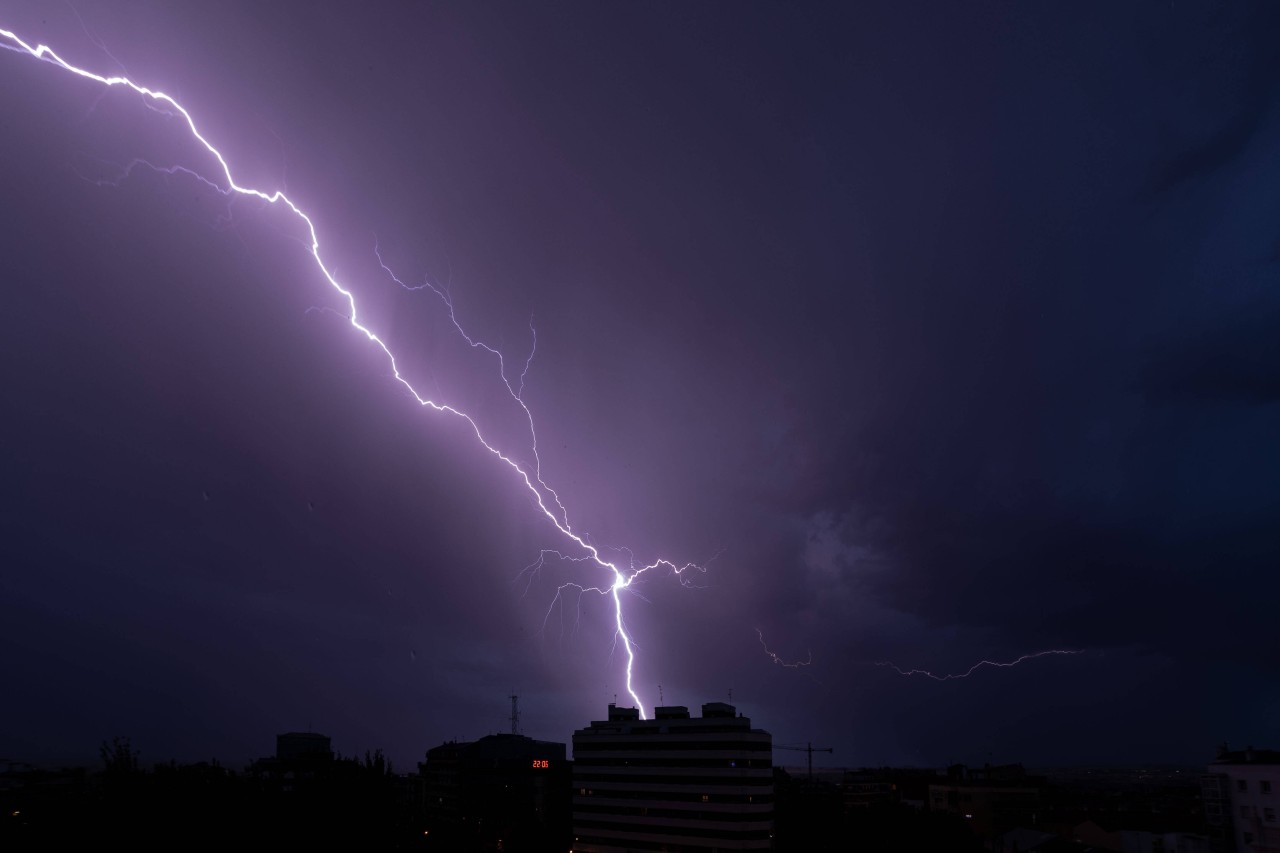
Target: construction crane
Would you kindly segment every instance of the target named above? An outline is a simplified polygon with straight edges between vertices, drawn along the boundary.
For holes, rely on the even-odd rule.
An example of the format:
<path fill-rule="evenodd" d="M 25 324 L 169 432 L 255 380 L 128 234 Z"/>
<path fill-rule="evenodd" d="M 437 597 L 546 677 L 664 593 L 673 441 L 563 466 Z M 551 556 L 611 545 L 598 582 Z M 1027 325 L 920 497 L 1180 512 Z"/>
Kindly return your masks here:
<path fill-rule="evenodd" d="M 830 747 L 823 748 L 819 747 L 813 747 L 811 742 L 804 745 L 776 745 L 772 748 L 777 749 L 806 752 L 808 759 L 808 778 L 812 782 L 813 772 L 812 757 L 814 752 L 820 752 L 833 753 L 834 749 Z"/>

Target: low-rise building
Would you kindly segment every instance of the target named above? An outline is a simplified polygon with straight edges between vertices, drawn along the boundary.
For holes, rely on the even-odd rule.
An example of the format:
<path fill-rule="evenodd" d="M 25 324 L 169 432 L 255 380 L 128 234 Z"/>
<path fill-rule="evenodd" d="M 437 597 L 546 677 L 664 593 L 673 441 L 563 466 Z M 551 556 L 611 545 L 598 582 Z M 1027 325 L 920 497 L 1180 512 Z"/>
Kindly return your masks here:
<path fill-rule="evenodd" d="M 988 766 L 980 768 L 955 765 L 948 768 L 946 780 L 930 784 L 928 806 L 931 811 L 955 814 L 964 818 L 976 835 L 985 840 L 1019 827 L 1035 827 L 1042 808 L 1043 779 L 1027 775 L 1021 765 Z"/>
<path fill-rule="evenodd" d="M 448 742 L 427 751 L 426 761 L 419 764 L 429 836 L 433 848 L 455 851 L 490 850 L 511 853 L 570 849 L 569 768 L 564 744 L 537 740 L 519 734 L 493 734 L 471 742 Z"/>

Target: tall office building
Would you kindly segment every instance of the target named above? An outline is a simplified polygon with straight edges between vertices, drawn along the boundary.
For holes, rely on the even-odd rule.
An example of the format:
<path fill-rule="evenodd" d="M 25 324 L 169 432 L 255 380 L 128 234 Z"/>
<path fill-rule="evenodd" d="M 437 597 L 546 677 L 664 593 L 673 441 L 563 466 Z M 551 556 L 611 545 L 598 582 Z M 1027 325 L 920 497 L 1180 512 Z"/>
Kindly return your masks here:
<path fill-rule="evenodd" d="M 772 849 L 773 803 L 772 735 L 751 725 L 749 718 L 738 715 L 734 706 L 719 702 L 703 704 L 701 718 L 692 718 L 686 706 L 657 707 L 653 719 L 641 721 L 638 709 L 608 706 L 608 718 L 573 733 L 573 820 L 575 853 L 621 853 L 625 851 L 665 851 L 679 853 Z"/>

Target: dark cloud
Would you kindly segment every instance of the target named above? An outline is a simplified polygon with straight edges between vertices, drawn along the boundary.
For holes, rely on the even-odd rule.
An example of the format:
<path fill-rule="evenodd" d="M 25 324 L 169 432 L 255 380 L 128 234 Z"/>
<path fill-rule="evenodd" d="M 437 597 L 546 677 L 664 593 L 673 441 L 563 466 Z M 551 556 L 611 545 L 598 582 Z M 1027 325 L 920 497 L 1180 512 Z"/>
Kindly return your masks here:
<path fill-rule="evenodd" d="M 1219 84 L 1215 91 L 1218 102 L 1214 107 L 1219 118 L 1200 133 L 1203 138 L 1177 154 L 1158 171 L 1153 186 L 1156 192 L 1167 191 L 1198 178 L 1208 177 L 1236 161 L 1271 119 L 1280 80 L 1280 60 L 1260 42 L 1241 35 L 1256 27 L 1266 31 L 1274 25 L 1266 11 L 1241 9 L 1222 11 L 1205 31 L 1202 44 L 1186 58 L 1190 67 L 1186 76 L 1191 81 L 1213 80 Z M 1197 94 L 1207 95 L 1199 84 Z"/>
<path fill-rule="evenodd" d="M 1280 314 L 1275 312 L 1217 325 L 1175 347 L 1167 347 L 1166 352 L 1154 354 L 1144 374 L 1140 388 L 1156 401 L 1240 403 L 1265 406 L 1280 401 L 1280 338 L 1276 335 Z"/>

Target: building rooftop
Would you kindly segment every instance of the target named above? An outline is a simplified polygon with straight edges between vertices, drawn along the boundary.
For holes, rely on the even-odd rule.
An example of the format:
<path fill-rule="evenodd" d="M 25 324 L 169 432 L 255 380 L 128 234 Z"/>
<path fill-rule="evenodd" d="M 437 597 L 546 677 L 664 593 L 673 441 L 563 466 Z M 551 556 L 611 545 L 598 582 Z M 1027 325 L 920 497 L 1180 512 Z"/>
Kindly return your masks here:
<path fill-rule="evenodd" d="M 702 705 L 701 717 L 692 717 L 687 706 L 659 706 L 654 709 L 654 716 L 641 720 L 640 709 L 633 707 L 622 707 L 612 703 L 608 705 L 607 719 L 603 721 L 593 721 L 589 728 L 596 729 L 606 727 L 610 724 L 632 724 L 641 729 L 655 728 L 664 723 L 679 721 L 690 726 L 704 727 L 709 726 L 728 726 L 736 730 L 743 727 L 750 728 L 750 719 L 739 713 L 734 705 L 721 702 L 709 702 Z"/>
<path fill-rule="evenodd" d="M 1224 743 L 1211 765 L 1275 765 L 1280 764 L 1280 751 L 1264 749 L 1255 749 L 1251 746 L 1242 751 L 1230 751 Z"/>

